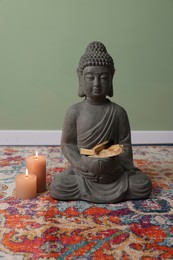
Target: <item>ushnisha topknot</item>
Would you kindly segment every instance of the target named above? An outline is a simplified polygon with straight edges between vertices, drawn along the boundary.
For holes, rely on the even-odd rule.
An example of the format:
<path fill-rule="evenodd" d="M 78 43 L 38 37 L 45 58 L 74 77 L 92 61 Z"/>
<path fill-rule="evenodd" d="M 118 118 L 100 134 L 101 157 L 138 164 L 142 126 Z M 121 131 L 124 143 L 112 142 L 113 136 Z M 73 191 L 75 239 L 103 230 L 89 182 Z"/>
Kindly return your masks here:
<path fill-rule="evenodd" d="M 103 43 L 97 41 L 91 42 L 87 47 L 85 53 L 81 56 L 78 69 L 80 73 L 81 74 L 82 74 L 85 67 L 90 66 L 104 66 L 110 68 L 110 70 L 113 74 L 115 70 L 114 65 L 114 63 L 112 57 L 108 54 L 107 50 Z"/>

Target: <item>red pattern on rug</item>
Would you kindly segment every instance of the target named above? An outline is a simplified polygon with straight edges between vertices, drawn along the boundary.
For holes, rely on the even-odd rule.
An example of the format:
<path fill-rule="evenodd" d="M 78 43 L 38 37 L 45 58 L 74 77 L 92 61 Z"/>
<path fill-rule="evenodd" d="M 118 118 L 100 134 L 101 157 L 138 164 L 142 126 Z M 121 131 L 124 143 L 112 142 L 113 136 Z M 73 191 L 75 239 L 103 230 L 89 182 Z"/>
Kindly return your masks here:
<path fill-rule="evenodd" d="M 141 200 L 131 201 L 114 204 L 97 204 L 80 201 L 63 202 L 54 200 L 47 191 L 30 200 L 20 200 L 15 198 L 15 179 L 17 174 L 24 172 L 26 166 L 25 161 L 26 157 L 34 154 L 36 149 L 42 154 L 47 157 L 47 184 L 50 184 L 53 174 L 62 172 L 67 163 L 62 154 L 59 147 L 50 146 L 44 147 L 0 147 L 0 154 L 0 225 L 1 229 L 0 236 L 0 257 L 3 259 L 27 259 L 38 260 L 55 259 L 97 260 L 107 259 L 136 260 L 173 259 L 173 151 L 173 146 L 133 146 L 134 160 L 137 167 L 138 167 L 151 178 L 153 185 L 153 190 L 150 198 L 146 200 Z"/>

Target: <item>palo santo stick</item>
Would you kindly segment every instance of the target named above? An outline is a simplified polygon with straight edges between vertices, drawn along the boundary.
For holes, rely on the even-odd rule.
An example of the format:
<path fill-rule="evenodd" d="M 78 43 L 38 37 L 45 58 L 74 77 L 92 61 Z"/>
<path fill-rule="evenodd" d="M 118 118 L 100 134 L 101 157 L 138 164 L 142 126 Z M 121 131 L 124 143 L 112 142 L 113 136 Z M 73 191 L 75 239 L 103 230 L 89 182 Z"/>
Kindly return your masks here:
<path fill-rule="evenodd" d="M 108 148 L 109 149 L 104 149 L 98 153 L 96 154 L 91 155 L 91 157 L 95 157 L 99 158 L 98 157 L 102 158 L 113 157 L 118 155 L 122 153 L 123 153 L 124 150 L 123 145 L 115 144 L 117 145 L 113 145 Z"/>
<path fill-rule="evenodd" d="M 80 154 L 86 155 L 90 155 L 91 156 L 98 153 L 99 152 L 104 149 L 109 142 L 110 141 L 104 141 L 104 142 L 95 146 L 91 149 L 87 149 L 83 148 L 80 149 Z"/>
<path fill-rule="evenodd" d="M 80 154 L 86 155 L 90 155 L 91 156 L 95 154 L 95 153 L 92 149 L 88 149 L 82 148 L 80 150 Z"/>
<path fill-rule="evenodd" d="M 92 148 L 92 150 L 96 153 L 97 153 L 104 149 L 108 143 L 110 141 L 104 141 L 103 143 L 99 144 Z"/>

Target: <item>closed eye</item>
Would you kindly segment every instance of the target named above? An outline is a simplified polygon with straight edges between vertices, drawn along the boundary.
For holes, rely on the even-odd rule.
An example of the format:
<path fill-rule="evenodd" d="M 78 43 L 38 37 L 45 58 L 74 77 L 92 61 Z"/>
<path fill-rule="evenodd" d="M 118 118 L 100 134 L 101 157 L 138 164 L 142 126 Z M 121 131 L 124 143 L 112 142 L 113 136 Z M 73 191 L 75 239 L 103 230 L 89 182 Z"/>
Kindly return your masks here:
<path fill-rule="evenodd" d="M 87 79 L 91 81 L 94 80 L 94 75 L 90 74 L 86 74 L 85 77 Z"/>
<path fill-rule="evenodd" d="M 107 75 L 104 74 L 100 76 L 100 79 L 103 80 L 107 80 L 108 79 L 108 75 L 106 74 Z"/>

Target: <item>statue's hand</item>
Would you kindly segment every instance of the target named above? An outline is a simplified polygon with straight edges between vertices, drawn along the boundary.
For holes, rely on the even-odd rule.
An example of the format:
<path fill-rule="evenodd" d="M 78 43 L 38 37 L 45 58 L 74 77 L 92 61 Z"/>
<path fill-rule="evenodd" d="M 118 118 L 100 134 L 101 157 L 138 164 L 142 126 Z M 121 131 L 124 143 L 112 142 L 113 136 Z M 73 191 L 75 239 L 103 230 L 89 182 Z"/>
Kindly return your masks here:
<path fill-rule="evenodd" d="M 79 163 L 75 165 L 75 167 L 78 171 L 83 172 L 88 172 L 88 170 L 83 164 Z"/>
<path fill-rule="evenodd" d="M 77 161 L 76 159 L 74 164 L 73 162 L 73 167 L 75 168 L 75 172 L 79 175 L 90 180 L 95 182 L 97 181 L 97 177 L 96 174 L 95 174 L 91 172 L 90 173 L 89 166 L 90 165 L 85 164 L 82 157 L 78 158 Z"/>
<path fill-rule="evenodd" d="M 89 181 L 97 182 L 97 175 L 93 173 L 87 171 L 87 172 L 82 171 L 78 170 L 77 169 L 77 173 L 81 176 L 85 178 L 91 180 Z"/>

